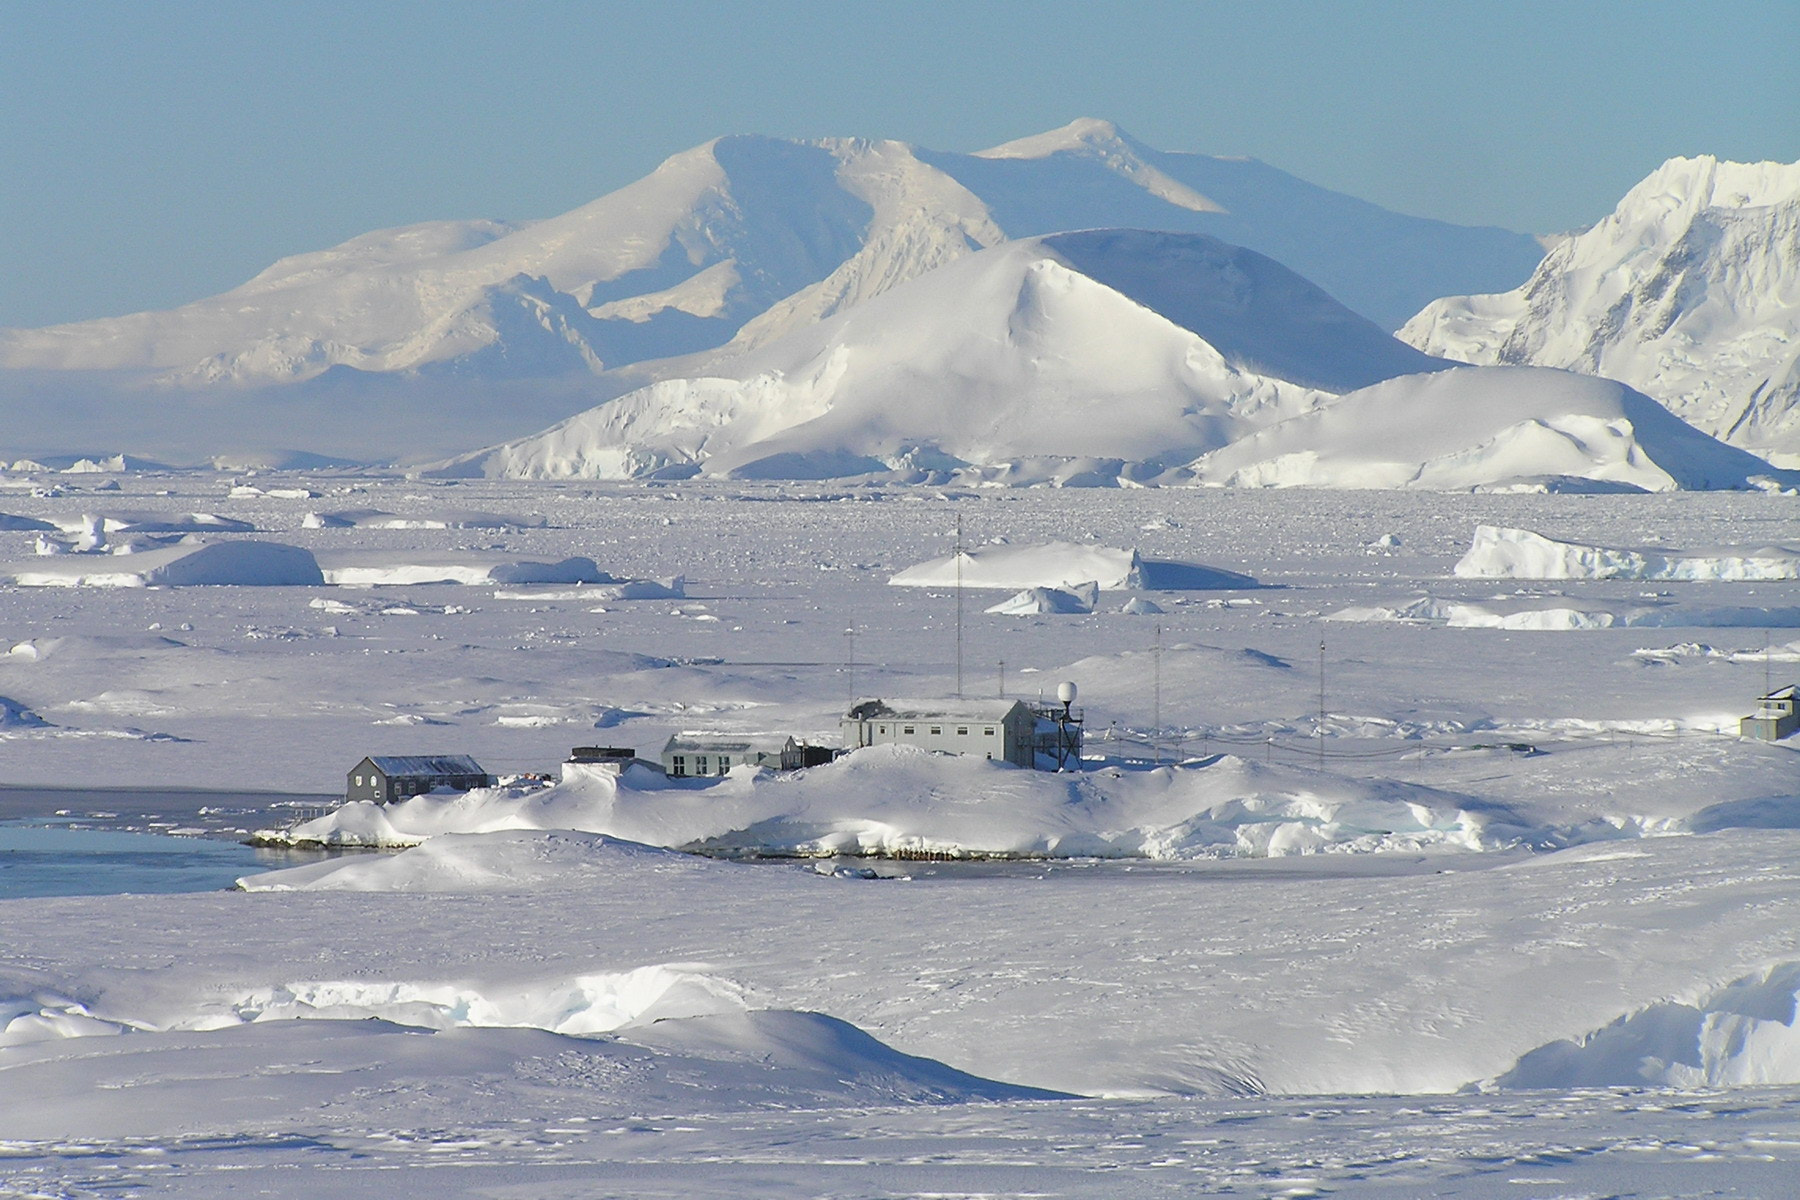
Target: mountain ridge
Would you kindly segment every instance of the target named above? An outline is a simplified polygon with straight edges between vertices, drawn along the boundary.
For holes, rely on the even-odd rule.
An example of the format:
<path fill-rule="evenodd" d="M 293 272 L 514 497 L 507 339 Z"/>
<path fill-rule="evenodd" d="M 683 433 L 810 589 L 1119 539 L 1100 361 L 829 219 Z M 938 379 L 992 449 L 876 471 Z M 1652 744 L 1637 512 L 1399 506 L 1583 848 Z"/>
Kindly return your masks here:
<path fill-rule="evenodd" d="M 331 248 L 285 258 L 225 293 L 166 310 L 0 334 L 0 365 L 16 369 L 129 371 L 176 389 L 296 383 L 338 366 L 374 373 L 417 372 L 504 346 L 462 369 L 477 375 L 484 360 L 503 361 L 507 376 L 609 370 L 673 357 L 738 354 L 866 300 L 897 284 L 1004 240 L 1077 228 L 1136 226 L 1206 233 L 1263 251 L 1390 329 L 1427 300 L 1476 282 L 1510 283 L 1527 274 L 1542 252 L 1528 236 L 1408 217 L 1323 189 L 1257 162 L 1158 152 L 1104 122 L 1082 121 L 972 155 L 938 152 L 890 140 L 729 135 L 672 155 L 645 177 L 569 211 L 533 222 L 448 221 L 374 231 Z"/>

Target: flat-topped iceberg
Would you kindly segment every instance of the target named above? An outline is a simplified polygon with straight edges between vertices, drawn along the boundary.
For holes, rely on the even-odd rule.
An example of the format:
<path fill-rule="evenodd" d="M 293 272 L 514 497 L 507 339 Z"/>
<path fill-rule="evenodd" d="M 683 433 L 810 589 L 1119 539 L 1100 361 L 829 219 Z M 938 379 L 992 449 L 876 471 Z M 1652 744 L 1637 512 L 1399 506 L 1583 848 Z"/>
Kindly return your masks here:
<path fill-rule="evenodd" d="M 611 582 L 611 577 L 602 572 L 592 559 L 582 556 L 555 559 L 490 551 L 458 550 L 443 551 L 401 549 L 322 551 L 317 555 L 326 583 L 359 586 L 443 583 L 466 584 L 586 584 Z"/>
<path fill-rule="evenodd" d="M 1259 586 L 1250 576 L 1195 564 L 1146 560 L 1136 551 L 1088 543 L 1056 541 L 1037 544 L 988 546 L 934 559 L 902 570 L 887 580 L 893 586 L 1019 590 L 1037 588 L 1074 589 L 1091 582 L 1101 590 L 1147 589 L 1166 590 L 1249 588 Z"/>
<path fill-rule="evenodd" d="M 126 554 L 67 554 L 40 556 L 29 560 L 0 565 L 0 580 L 26 586 L 142 587 L 212 585 L 255 586 L 318 585 L 326 581 L 311 551 L 287 544 L 250 540 L 208 542 L 184 541 L 178 544 Z"/>
<path fill-rule="evenodd" d="M 1471 548 L 1454 567 L 1456 576 L 1468 578 L 1572 579 L 1608 579 L 1662 581 L 1770 581 L 1800 578 L 1800 546 L 1735 546 L 1689 550 L 1660 547 L 1613 547 L 1557 540 L 1529 530 L 1482 525 L 1476 529 Z"/>

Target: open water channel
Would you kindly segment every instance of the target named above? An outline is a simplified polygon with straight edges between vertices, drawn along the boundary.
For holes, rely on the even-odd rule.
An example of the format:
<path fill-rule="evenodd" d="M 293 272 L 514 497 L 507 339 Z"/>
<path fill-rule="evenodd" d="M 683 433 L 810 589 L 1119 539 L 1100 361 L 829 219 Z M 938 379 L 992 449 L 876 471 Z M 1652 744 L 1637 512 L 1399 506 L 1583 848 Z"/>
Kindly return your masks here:
<path fill-rule="evenodd" d="M 248 793 L 0 788 L 0 898 L 192 892 L 229 888 L 241 876 L 318 859 L 320 853 L 254 848 L 242 843 L 253 830 L 287 824 L 335 798 Z"/>

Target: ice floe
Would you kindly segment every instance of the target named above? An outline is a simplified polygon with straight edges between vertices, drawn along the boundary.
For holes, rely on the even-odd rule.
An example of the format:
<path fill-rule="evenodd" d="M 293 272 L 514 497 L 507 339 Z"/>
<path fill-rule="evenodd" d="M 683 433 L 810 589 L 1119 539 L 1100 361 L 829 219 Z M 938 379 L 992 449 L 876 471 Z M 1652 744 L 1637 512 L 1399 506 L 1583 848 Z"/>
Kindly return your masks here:
<path fill-rule="evenodd" d="M 520 517 L 473 510 L 449 509 L 434 509 L 429 515 L 403 515 L 379 509 L 358 509 L 330 512 L 310 512 L 303 520 L 303 527 L 317 529 L 486 529 L 493 530 L 541 528 L 546 524 L 542 516 Z"/>
<path fill-rule="evenodd" d="M 1336 622 L 1411 622 L 1443 625 L 1453 628 L 1485 628 L 1519 631 L 1569 631 L 1635 627 L 1800 628 L 1800 606 L 1742 606 L 1694 604 L 1669 601 L 1639 602 L 1611 602 L 1593 599 L 1578 601 L 1565 597 L 1525 597 L 1482 600 L 1452 600 L 1425 596 L 1398 604 L 1349 607 L 1326 615 L 1325 619 Z"/>

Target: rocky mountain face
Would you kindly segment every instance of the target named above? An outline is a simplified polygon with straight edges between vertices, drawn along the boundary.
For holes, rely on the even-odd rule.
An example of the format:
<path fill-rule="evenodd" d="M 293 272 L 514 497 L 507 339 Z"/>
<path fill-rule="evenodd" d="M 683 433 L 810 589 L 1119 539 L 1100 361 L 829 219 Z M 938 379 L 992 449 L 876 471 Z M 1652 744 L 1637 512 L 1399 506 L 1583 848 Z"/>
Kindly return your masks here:
<path fill-rule="evenodd" d="M 1705 157 L 1672 159 L 1631 190 L 1604 221 L 1553 248 L 1524 286 L 1509 292 L 1444 298 L 1430 304 L 1402 328 L 1398 337 L 1429 353 L 1467 363 L 1557 366 L 1624 382 L 1658 400 L 1697 428 L 1788 465 L 1800 465 L 1800 163 L 1734 163 Z"/>

